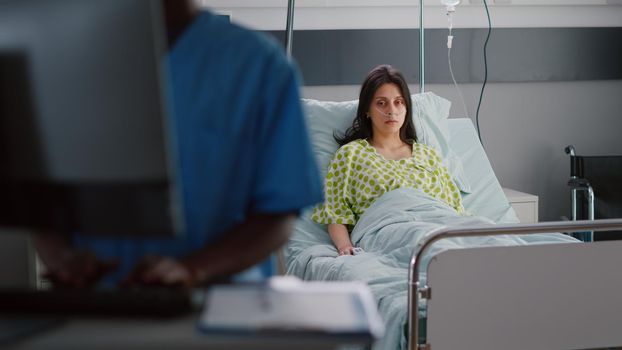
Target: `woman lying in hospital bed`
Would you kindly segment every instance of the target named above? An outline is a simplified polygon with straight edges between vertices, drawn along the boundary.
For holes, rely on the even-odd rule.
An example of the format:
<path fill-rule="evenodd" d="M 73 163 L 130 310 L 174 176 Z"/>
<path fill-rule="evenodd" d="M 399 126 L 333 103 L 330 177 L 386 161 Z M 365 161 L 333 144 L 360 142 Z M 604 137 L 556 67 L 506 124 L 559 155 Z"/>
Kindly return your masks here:
<path fill-rule="evenodd" d="M 469 120 L 464 119 L 448 122 L 449 102 L 431 93 L 419 94 L 411 97 L 403 77 L 391 67 L 381 66 L 371 71 L 362 88 L 360 101 L 332 102 L 309 100 L 303 101 L 315 154 L 325 181 L 325 203 L 303 214 L 284 252 L 287 260 L 287 273 L 308 280 L 357 280 L 366 282 L 375 297 L 386 327 L 386 335 L 375 344 L 374 349 L 405 349 L 407 341 L 407 304 L 409 263 L 416 244 L 428 233 L 441 226 L 461 226 L 518 222 L 497 181 Z M 436 242 L 424 259 L 446 249 L 492 245 L 503 246 L 572 241 L 568 236 L 544 234 L 526 237 L 508 236 L 457 238 Z M 334 133 L 342 146 L 338 151 Z"/>
<path fill-rule="evenodd" d="M 324 184 L 325 203 L 314 211 L 312 218 L 316 222 L 328 225 L 328 232 L 340 255 L 350 255 L 355 252 L 349 234 L 358 220 L 374 201 L 387 192 L 401 188 L 411 188 L 420 190 L 431 197 L 449 206 L 458 213 L 464 213 L 459 191 L 434 149 L 417 142 L 412 115 L 412 106 L 409 89 L 401 73 L 389 66 L 383 65 L 371 71 L 362 85 L 357 112 L 353 123 L 343 137 L 336 137 L 337 143 L 341 146 L 330 163 Z"/>

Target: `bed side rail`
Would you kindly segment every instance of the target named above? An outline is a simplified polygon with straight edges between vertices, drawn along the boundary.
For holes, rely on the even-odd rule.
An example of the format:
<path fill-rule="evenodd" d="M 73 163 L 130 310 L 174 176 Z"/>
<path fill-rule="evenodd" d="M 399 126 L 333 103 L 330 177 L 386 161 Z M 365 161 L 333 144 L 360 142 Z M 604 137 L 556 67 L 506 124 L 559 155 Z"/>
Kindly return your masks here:
<path fill-rule="evenodd" d="M 422 257 L 433 243 L 446 238 L 503 235 L 524 235 L 551 232 L 601 231 L 622 230 L 622 219 L 607 219 L 603 220 L 592 220 L 545 222 L 530 224 L 488 225 L 466 227 L 462 228 L 440 227 L 424 236 L 415 248 L 410 262 L 408 300 L 408 350 L 419 350 L 427 348 L 424 344 L 419 344 L 419 322 L 418 311 L 419 299 L 426 296 L 427 290 L 426 286 L 420 286 L 419 274 Z"/>

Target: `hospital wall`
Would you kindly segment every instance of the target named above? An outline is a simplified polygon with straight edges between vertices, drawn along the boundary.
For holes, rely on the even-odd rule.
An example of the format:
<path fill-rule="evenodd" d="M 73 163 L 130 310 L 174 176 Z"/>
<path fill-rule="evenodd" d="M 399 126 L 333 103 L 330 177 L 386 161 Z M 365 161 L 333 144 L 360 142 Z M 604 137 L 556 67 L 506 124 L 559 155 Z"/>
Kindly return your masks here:
<path fill-rule="evenodd" d="M 569 157 L 564 152 L 565 146 L 572 144 L 580 155 L 601 155 L 622 154 L 622 63 L 622 27 L 561 28 L 495 28 L 490 38 L 487 50 L 488 63 L 487 80 L 479 114 L 479 122 L 483 144 L 502 186 L 538 195 L 540 220 L 556 220 L 570 215 L 569 189 L 566 184 L 569 177 Z M 370 68 L 381 63 L 389 63 L 403 71 L 414 93 L 419 91 L 418 29 L 345 29 L 341 30 L 301 30 L 296 32 L 294 54 L 302 73 L 305 97 L 329 100 L 348 100 L 357 98 L 358 86 Z M 465 98 L 466 112 L 449 73 L 445 30 L 435 28 L 426 30 L 425 53 L 425 91 L 431 91 L 452 101 L 451 117 L 470 116 L 474 122 L 484 74 L 483 45 L 488 31 L 480 28 L 456 29 L 451 56 L 454 73 Z M 272 35 L 282 39 L 283 31 L 270 31 Z M 410 40 L 417 44 L 405 44 Z"/>
<path fill-rule="evenodd" d="M 508 1 L 488 1 L 493 28 L 488 47 L 488 83 L 484 93 L 479 115 L 482 140 L 494 170 L 502 186 L 538 195 L 540 220 L 556 220 L 569 214 L 569 191 L 566 185 L 569 175 L 569 159 L 563 148 L 571 143 L 581 155 L 622 154 L 622 16 L 621 2 L 606 0 L 544 0 L 538 1 L 512 0 Z M 335 101 L 356 99 L 361 80 L 373 66 L 383 63 L 392 64 L 404 72 L 413 92 L 419 91 L 419 9 L 413 1 L 391 0 L 324 1 L 298 0 L 296 10 L 293 55 L 300 68 L 304 84 L 304 97 Z M 474 121 L 484 74 L 483 46 L 487 33 L 485 11 L 480 1 L 464 0 L 454 15 L 454 40 L 452 58 L 455 75 L 464 95 L 468 114 Z M 453 101 L 450 117 L 463 117 L 465 112 L 449 74 L 446 43 L 447 19 L 438 1 L 425 1 L 425 89 Z M 267 32 L 283 41 L 287 1 L 203 0 L 202 4 L 231 17 L 232 21 Z"/>
<path fill-rule="evenodd" d="M 545 221 L 556 220 L 563 216 L 569 216 L 570 204 L 569 190 L 566 184 L 569 177 L 569 157 L 564 152 L 564 147 L 570 144 L 575 146 L 579 154 L 590 155 L 622 154 L 622 80 L 600 80 L 596 81 L 517 83 L 492 83 L 487 85 L 479 116 L 482 141 L 493 168 L 502 186 L 538 195 L 540 220 Z M 306 86 L 303 91 L 305 97 L 326 100 L 354 100 L 358 94 L 358 85 L 345 86 Z M 425 88 L 454 102 L 449 117 L 463 117 L 463 108 L 454 86 L 449 84 L 431 84 Z M 469 112 L 473 120 L 482 84 L 465 84 L 461 86 Z M 410 85 L 414 92 L 418 85 Z"/>
<path fill-rule="evenodd" d="M 539 195 L 539 220 L 548 221 L 570 216 L 569 173 L 569 156 L 564 153 L 565 146 L 572 144 L 580 155 L 622 155 L 622 44 L 622 27 L 559 28 L 496 28 L 490 38 L 487 50 L 487 85 L 484 91 L 479 116 L 482 142 L 502 186 Z M 301 30 L 296 33 L 294 55 L 304 76 L 304 97 L 328 100 L 347 100 L 357 98 L 359 85 L 370 68 L 381 63 L 389 63 L 403 71 L 414 93 L 419 91 L 418 29 L 347 29 L 342 30 Z M 451 54 L 453 70 L 464 96 L 466 112 L 449 73 L 445 30 L 435 28 L 426 30 L 425 53 L 425 91 L 431 91 L 452 101 L 451 117 L 470 116 L 474 123 L 484 75 L 483 46 L 488 31 L 480 28 L 457 29 Z M 271 31 L 278 39 L 283 32 Z M 409 40 L 417 44 L 406 45 Z"/>

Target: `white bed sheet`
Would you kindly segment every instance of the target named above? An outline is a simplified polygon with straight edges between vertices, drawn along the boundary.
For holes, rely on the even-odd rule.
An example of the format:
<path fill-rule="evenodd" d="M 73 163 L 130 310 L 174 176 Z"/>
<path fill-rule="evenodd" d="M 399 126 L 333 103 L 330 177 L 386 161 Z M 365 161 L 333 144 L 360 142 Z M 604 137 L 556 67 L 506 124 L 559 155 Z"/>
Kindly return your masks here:
<path fill-rule="evenodd" d="M 386 335 L 374 345 L 374 349 L 406 349 L 406 338 L 403 328 L 406 323 L 406 311 L 407 293 L 406 282 L 408 271 L 403 265 L 409 261 L 411 250 L 397 249 L 390 249 L 388 254 L 375 252 L 375 247 L 358 256 L 343 258 L 339 258 L 324 225 L 317 224 L 311 221 L 309 208 L 296 223 L 294 232 L 284 251 L 288 268 L 288 272 L 306 280 L 337 280 L 360 279 L 367 281 L 379 304 L 379 309 L 385 322 Z M 517 223 L 518 219 L 503 192 L 477 136 L 472 122 L 468 119 L 449 119 L 450 143 L 454 152 L 461 160 L 472 191 L 468 194 L 463 194 L 465 209 L 473 215 L 484 218 L 457 216 L 453 219 L 436 224 L 446 224 L 470 225 L 479 220 L 480 224 L 488 219 L 496 223 Z M 518 237 L 504 238 L 493 239 L 489 242 L 485 239 L 472 238 L 473 243 L 461 242 L 457 247 L 477 246 L 549 243 L 556 241 L 565 241 L 564 237 L 554 237 L 544 234 L 531 236 L 522 240 Z M 406 197 L 394 190 L 386 194 L 378 200 L 380 207 L 390 207 Z M 397 228 L 396 234 L 390 237 L 401 237 L 399 233 L 418 235 L 410 226 L 403 229 Z M 434 225 L 434 214 L 426 220 L 415 220 L 414 224 Z M 415 198 L 407 202 L 419 207 L 425 199 Z M 399 257 L 387 264 L 387 259 L 398 253 Z M 426 212 L 435 213 L 423 209 L 413 213 L 421 213 L 425 218 Z M 367 224 L 375 222 L 375 217 L 367 217 Z M 403 213 L 398 209 L 386 209 L 390 212 Z M 444 242 L 450 245 L 457 242 Z M 383 242 L 391 243 L 392 239 Z"/>

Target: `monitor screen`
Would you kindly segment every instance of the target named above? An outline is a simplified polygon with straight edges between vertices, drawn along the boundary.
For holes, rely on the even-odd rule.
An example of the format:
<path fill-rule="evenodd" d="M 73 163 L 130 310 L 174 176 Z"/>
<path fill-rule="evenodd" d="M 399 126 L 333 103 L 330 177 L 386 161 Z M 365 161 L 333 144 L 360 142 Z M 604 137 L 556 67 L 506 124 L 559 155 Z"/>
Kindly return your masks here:
<path fill-rule="evenodd" d="M 174 190 L 179 184 L 175 175 L 174 139 L 169 132 L 172 120 L 166 104 L 164 77 L 164 59 L 167 51 L 161 2 L 149 0 L 2 0 L 0 4 L 0 228 L 11 227 L 67 233 L 78 232 L 99 235 L 169 235 L 180 230 L 180 194 Z"/>

